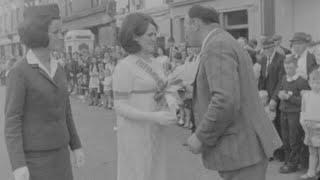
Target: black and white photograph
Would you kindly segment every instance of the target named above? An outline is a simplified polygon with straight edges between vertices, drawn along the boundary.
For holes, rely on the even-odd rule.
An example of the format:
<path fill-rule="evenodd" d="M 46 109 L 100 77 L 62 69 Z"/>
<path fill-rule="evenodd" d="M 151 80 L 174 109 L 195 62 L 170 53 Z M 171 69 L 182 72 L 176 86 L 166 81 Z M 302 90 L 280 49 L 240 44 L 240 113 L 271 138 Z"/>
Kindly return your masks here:
<path fill-rule="evenodd" d="M 0 0 L 0 180 L 316 180 L 320 179 L 320 24 L 320 0 Z"/>

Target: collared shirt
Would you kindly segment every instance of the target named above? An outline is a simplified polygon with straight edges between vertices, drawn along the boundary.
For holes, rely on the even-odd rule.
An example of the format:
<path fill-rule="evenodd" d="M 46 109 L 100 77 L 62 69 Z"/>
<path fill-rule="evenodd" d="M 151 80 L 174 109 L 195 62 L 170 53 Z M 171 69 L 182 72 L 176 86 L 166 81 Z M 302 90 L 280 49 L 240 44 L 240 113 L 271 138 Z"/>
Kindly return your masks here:
<path fill-rule="evenodd" d="M 298 60 L 298 63 L 297 74 L 301 75 L 303 77 L 307 77 L 307 55 L 308 51 L 306 49 L 301 55 Z M 297 55 L 294 56 L 298 57 Z"/>
<path fill-rule="evenodd" d="M 291 82 L 297 80 L 299 78 L 299 74 L 295 74 L 295 75 L 291 77 L 287 75 L 286 77 L 288 82 Z"/>
<path fill-rule="evenodd" d="M 204 40 L 202 44 L 201 51 L 202 51 L 204 47 L 209 39 L 209 38 L 217 29 L 218 28 L 214 28 L 213 30 L 208 33 Z"/>
<path fill-rule="evenodd" d="M 266 75 L 268 75 L 268 69 L 272 62 L 276 52 L 276 50 L 274 50 L 274 51 L 270 57 L 267 57 L 266 68 Z"/>
<path fill-rule="evenodd" d="M 32 50 L 29 50 L 27 53 L 26 57 L 28 64 L 34 64 L 38 65 L 40 69 L 41 69 L 48 74 L 48 76 L 52 78 L 52 80 L 55 75 L 58 67 L 58 64 L 56 60 L 51 56 L 50 57 L 51 61 L 50 59 L 50 66 L 51 72 L 49 72 L 49 70 L 45 67 L 34 53 Z"/>
<path fill-rule="evenodd" d="M 196 81 L 196 77 L 200 62 L 200 57 L 202 52 L 204 48 L 204 47 L 209 39 L 210 36 L 216 31 L 217 31 L 218 28 L 214 28 L 213 30 L 209 32 L 202 43 L 202 46 L 199 54 L 196 56 L 195 61 L 192 62 L 194 63 L 192 63 L 194 67 L 192 71 L 185 71 L 188 72 L 190 75 L 191 73 L 192 81 L 189 83 L 191 84 L 195 82 Z"/>

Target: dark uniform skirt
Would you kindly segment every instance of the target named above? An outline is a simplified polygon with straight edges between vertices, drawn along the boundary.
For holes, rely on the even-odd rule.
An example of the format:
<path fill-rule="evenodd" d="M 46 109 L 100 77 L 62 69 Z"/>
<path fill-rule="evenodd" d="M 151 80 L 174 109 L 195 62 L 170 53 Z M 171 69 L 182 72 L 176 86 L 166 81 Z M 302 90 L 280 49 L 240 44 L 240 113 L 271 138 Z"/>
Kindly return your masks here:
<path fill-rule="evenodd" d="M 31 152 L 26 152 L 25 155 L 26 160 L 28 168 L 30 172 L 30 180 L 73 180 L 72 170 L 70 158 L 70 153 L 68 147 L 64 147 L 56 150 L 43 151 Z"/>

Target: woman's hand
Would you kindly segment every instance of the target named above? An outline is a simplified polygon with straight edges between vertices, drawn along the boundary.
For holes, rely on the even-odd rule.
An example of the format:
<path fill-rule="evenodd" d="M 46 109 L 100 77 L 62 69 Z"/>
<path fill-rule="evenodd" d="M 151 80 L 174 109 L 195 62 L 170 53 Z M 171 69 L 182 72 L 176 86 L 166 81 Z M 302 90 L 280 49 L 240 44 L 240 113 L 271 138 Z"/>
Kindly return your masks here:
<path fill-rule="evenodd" d="M 13 174 L 14 176 L 14 180 L 29 180 L 30 176 L 28 168 L 25 166 L 23 167 L 21 167 L 15 170 L 14 170 Z"/>
<path fill-rule="evenodd" d="M 80 149 L 77 149 L 73 151 L 73 153 L 75 160 L 75 166 L 78 168 L 82 167 L 84 165 L 85 161 L 85 156 L 83 151 L 81 147 Z"/>
<path fill-rule="evenodd" d="M 165 111 L 160 111 L 158 112 L 153 112 L 152 114 L 152 118 L 157 122 L 162 125 L 168 126 L 171 125 L 177 124 L 178 121 L 176 115 L 174 113 Z"/>

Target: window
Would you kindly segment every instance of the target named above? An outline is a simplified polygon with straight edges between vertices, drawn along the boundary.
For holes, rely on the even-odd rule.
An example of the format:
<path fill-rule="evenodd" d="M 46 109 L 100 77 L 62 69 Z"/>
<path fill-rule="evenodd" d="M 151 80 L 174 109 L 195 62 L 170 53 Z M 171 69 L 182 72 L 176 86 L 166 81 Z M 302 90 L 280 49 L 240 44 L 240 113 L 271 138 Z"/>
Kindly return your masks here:
<path fill-rule="evenodd" d="M 184 25 L 185 23 L 185 19 L 184 18 L 180 18 L 180 27 L 181 31 L 180 36 L 181 42 L 184 42 L 185 40 L 185 29 Z"/>
<path fill-rule="evenodd" d="M 100 5 L 101 1 L 99 0 L 91 0 L 91 6 L 92 8 L 97 7 Z"/>
<path fill-rule="evenodd" d="M 3 16 L 1 14 L 0 19 L 0 36 L 2 34 L 3 30 L 2 26 L 3 28 Z"/>
<path fill-rule="evenodd" d="M 68 7 L 71 15 L 72 11 L 72 0 L 69 0 Z"/>
<path fill-rule="evenodd" d="M 10 17 L 11 21 L 11 29 L 9 30 L 13 31 L 14 29 L 14 24 L 15 26 L 14 19 L 14 12 L 12 9 L 11 14 L 11 19 Z"/>
<path fill-rule="evenodd" d="M 64 2 L 65 16 L 68 16 L 68 0 L 65 0 Z"/>
<path fill-rule="evenodd" d="M 19 24 L 20 20 L 20 10 L 18 7 L 16 10 L 16 23 Z"/>
<path fill-rule="evenodd" d="M 248 38 L 248 11 L 246 10 L 237 10 L 239 11 L 225 12 L 222 15 L 222 23 L 225 29 L 230 33 L 236 38 L 243 37 Z"/>

